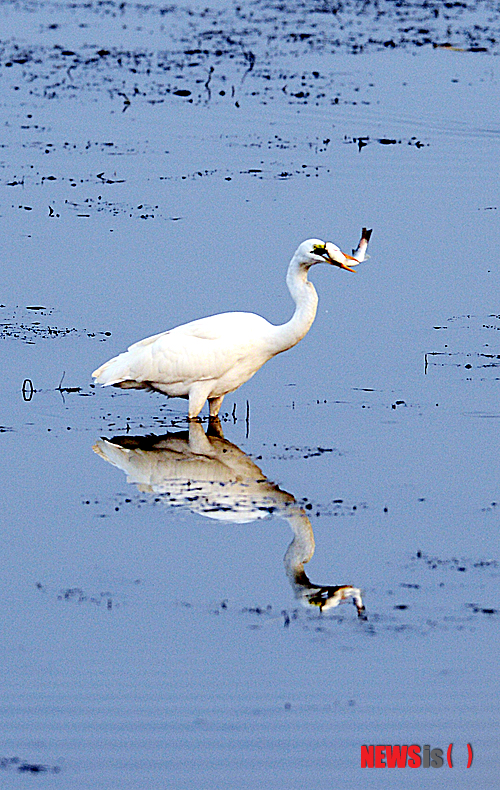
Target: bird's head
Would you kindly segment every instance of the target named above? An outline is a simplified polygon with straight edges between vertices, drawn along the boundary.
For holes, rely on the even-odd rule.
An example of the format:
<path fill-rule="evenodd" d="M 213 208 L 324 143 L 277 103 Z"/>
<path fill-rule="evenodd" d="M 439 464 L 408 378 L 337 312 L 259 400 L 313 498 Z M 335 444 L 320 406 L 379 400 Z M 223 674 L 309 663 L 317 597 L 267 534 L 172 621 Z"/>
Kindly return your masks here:
<path fill-rule="evenodd" d="M 359 263 L 357 259 L 341 251 L 338 246 L 331 242 L 326 242 L 316 239 L 309 239 L 301 243 L 296 253 L 301 264 L 307 267 L 320 263 L 327 263 L 349 271 L 356 271 L 346 262 L 350 261 L 355 265 Z"/>

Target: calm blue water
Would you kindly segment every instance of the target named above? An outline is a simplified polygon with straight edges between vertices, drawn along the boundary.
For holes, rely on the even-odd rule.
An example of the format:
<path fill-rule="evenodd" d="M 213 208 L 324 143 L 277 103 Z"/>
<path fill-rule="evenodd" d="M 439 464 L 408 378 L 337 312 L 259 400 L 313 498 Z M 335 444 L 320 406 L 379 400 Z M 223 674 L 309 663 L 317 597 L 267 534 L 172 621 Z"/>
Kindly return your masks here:
<path fill-rule="evenodd" d="M 95 6 L 3 4 L 1 99 L 4 115 L 0 163 L 3 254 L 0 302 L 2 505 L 0 776 L 2 787 L 17 788 L 33 782 L 67 790 L 162 788 L 359 788 L 420 787 L 429 780 L 450 787 L 495 788 L 498 739 L 499 418 L 500 324 L 496 255 L 498 227 L 499 68 L 493 41 L 499 18 L 490 3 L 433 15 L 418 4 L 387 9 L 387 22 L 368 4 L 362 17 L 346 2 L 339 17 L 296 6 L 281 12 L 260 3 L 239 11 L 215 6 Z M 319 314 L 309 334 L 295 349 L 276 358 L 223 404 L 221 437 L 187 436 L 186 403 L 143 393 L 94 389 L 89 372 L 137 339 L 203 315 L 231 309 L 255 311 L 276 323 L 287 321 L 293 308 L 284 283 L 287 262 L 302 239 L 313 236 L 330 239 L 350 253 L 362 226 L 374 227 L 369 259 L 355 274 L 318 268 L 311 275 L 320 296 Z M 406 744 L 453 747 L 454 770 L 386 772 L 359 768 L 361 744 Z M 343 587 L 347 600 L 320 613 L 316 600 L 336 602 Z M 101 441 L 115 436 L 128 438 L 125 450 Z M 363 617 L 352 603 L 359 590 L 365 609 Z M 129 437 L 167 436 L 148 445 Z M 474 764 L 467 770 L 467 742 L 474 748 Z"/>

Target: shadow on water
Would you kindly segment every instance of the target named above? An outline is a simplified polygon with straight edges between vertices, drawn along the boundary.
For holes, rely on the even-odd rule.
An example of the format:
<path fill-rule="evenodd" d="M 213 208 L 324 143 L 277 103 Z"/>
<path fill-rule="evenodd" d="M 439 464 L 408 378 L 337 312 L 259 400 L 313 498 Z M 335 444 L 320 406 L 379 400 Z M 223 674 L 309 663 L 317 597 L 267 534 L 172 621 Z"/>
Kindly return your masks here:
<path fill-rule="evenodd" d="M 351 598 L 361 619 L 366 617 L 360 589 L 350 585 L 318 585 L 311 582 L 303 567 L 314 555 L 315 543 L 311 522 L 292 494 L 282 490 L 266 478 L 261 469 L 238 447 L 224 438 L 219 420 L 212 420 L 206 434 L 200 422 L 191 420 L 188 431 L 169 433 L 162 436 L 121 436 L 98 441 L 93 448 L 98 455 L 127 474 L 127 482 L 136 485 L 141 492 L 153 494 L 172 507 L 184 507 L 197 514 L 223 522 L 248 523 L 276 514 L 288 521 L 294 536 L 284 556 L 285 571 L 297 598 L 305 607 L 318 607 L 321 613 L 334 608 Z"/>

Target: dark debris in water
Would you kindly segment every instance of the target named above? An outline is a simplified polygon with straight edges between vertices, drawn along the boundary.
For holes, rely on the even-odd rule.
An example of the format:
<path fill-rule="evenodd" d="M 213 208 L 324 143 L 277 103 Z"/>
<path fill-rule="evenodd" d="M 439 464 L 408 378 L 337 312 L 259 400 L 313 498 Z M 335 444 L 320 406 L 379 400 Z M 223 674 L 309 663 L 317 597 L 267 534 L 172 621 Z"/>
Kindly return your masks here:
<path fill-rule="evenodd" d="M 239 500 L 234 500 L 236 481 L 209 486 L 204 482 L 170 480 L 165 483 L 164 490 L 138 494 L 132 491 L 100 500 L 87 498 L 82 499 L 82 504 L 91 509 L 98 518 L 107 518 L 125 509 L 164 506 L 191 510 L 201 513 L 232 512 L 236 513 L 250 509 L 262 517 L 278 513 L 279 517 L 286 514 L 286 507 L 282 506 L 278 509 L 271 494 L 267 500 L 262 497 L 255 499 L 250 496 L 241 495 Z M 348 502 L 340 498 L 324 502 L 311 501 L 307 498 L 301 498 L 298 503 L 306 512 L 309 517 L 352 517 L 369 510 L 369 505 L 365 502 Z M 122 437 L 123 446 L 127 446 L 126 437 Z"/>
<path fill-rule="evenodd" d="M 467 604 L 467 608 L 471 610 L 474 614 L 478 613 L 488 615 L 497 615 L 500 613 L 498 609 L 491 608 L 485 607 L 475 603 Z"/>
<path fill-rule="evenodd" d="M 262 446 L 266 449 L 264 453 L 255 457 L 255 460 L 261 461 L 264 457 L 267 460 L 289 460 L 306 459 L 314 457 L 320 457 L 326 454 L 328 455 L 332 454 L 336 457 L 341 457 L 342 453 L 337 448 L 319 446 L 313 447 L 305 446 L 301 447 L 297 446 L 290 446 L 278 447 L 278 444 L 269 445 L 263 441 Z"/>
<path fill-rule="evenodd" d="M 75 337 L 85 337 L 105 342 L 111 335 L 110 331 L 91 331 L 74 327 L 64 327 L 56 326 L 47 320 L 56 310 L 40 306 L 28 306 L 24 308 L 20 306 L 8 309 L 5 305 L 0 305 L 0 340 L 14 339 L 29 344 L 35 344 L 37 340 L 57 339 L 70 336 Z M 36 313 L 36 319 L 31 313 Z"/>
<path fill-rule="evenodd" d="M 477 617 L 483 617 L 485 623 L 500 614 L 497 608 L 485 604 L 467 603 L 455 595 L 451 600 L 449 590 L 440 584 L 438 591 L 425 588 L 421 585 L 409 583 L 399 583 L 401 587 L 413 592 L 411 603 L 405 602 L 392 603 L 393 592 L 389 589 L 383 590 L 371 590 L 366 596 L 371 600 L 369 614 L 354 619 L 349 606 L 342 606 L 325 614 L 316 609 L 308 607 L 276 608 L 269 604 L 241 606 L 225 598 L 221 603 L 210 608 L 209 614 L 234 618 L 235 622 L 239 621 L 252 632 L 276 627 L 290 631 L 298 629 L 310 634 L 311 638 L 337 639 L 341 625 L 345 636 L 346 629 L 368 637 L 390 637 L 415 636 L 422 637 L 436 631 L 469 630 L 477 626 Z M 189 609 L 200 604 L 189 604 Z M 433 613 L 429 616 L 429 604 Z M 388 602 L 383 601 L 387 594 Z"/>
<path fill-rule="evenodd" d="M 316 517 L 330 517 L 353 516 L 368 509 L 368 504 L 364 502 L 355 503 L 347 502 L 342 499 L 335 499 L 324 503 L 311 502 L 304 498 L 299 501 L 309 515 L 313 515 Z"/>
<path fill-rule="evenodd" d="M 167 607 L 188 612 L 198 611 L 208 617 L 229 618 L 235 626 L 254 631 L 273 629 L 292 631 L 299 629 L 313 638 L 338 639 L 340 625 L 344 635 L 349 632 L 379 638 L 424 637 L 432 632 L 472 630 L 480 623 L 496 622 L 500 610 L 489 602 L 464 600 L 462 586 L 452 588 L 447 584 L 417 584 L 413 582 L 400 582 L 398 586 L 406 591 L 407 600 L 398 599 L 390 586 L 369 590 L 365 596 L 370 600 L 369 613 L 354 618 L 347 600 L 339 607 L 324 613 L 315 606 L 311 607 L 274 605 L 268 602 L 243 604 L 228 597 L 211 604 L 201 600 L 170 599 L 164 602 Z M 80 605 L 90 604 L 110 610 L 121 605 L 112 592 L 88 593 L 82 587 L 52 588 L 37 582 L 37 590 L 59 601 Z M 498 569 L 497 560 L 467 560 L 427 558 L 420 551 L 413 559 L 430 560 L 430 567 L 445 568 Z M 129 589 L 142 587 L 142 579 L 128 581 Z M 490 594 L 483 583 L 479 593 L 485 598 Z"/>
<path fill-rule="evenodd" d="M 104 608 L 110 611 L 123 605 L 123 602 L 117 594 L 107 590 L 91 592 L 80 587 L 68 587 L 56 590 L 49 587 L 38 581 L 35 586 L 41 593 L 49 595 L 59 601 L 81 605 L 88 604 Z"/>
<path fill-rule="evenodd" d="M 165 506 L 189 510 L 204 515 L 221 513 L 236 514 L 251 512 L 255 517 L 263 518 L 276 513 L 275 500 L 270 496 L 266 498 L 254 498 L 241 492 L 239 498 L 235 498 L 234 488 L 240 488 L 237 480 L 216 484 L 203 482 L 170 480 L 165 482 L 161 490 L 140 494 L 130 493 L 126 495 L 118 495 L 102 500 L 83 499 L 82 504 L 90 507 L 98 518 L 104 519 L 131 508 L 141 509 L 147 507 Z"/>
<path fill-rule="evenodd" d="M 329 3 L 324 0 L 303 0 L 289 5 L 278 0 L 256 0 L 248 4 L 235 0 L 222 4 L 194 6 L 147 4 L 117 0 L 63 5 L 55 0 L 18 0 L 10 4 L 21 18 L 24 13 L 39 22 L 42 41 L 0 40 L 0 64 L 5 76 L 16 89 L 23 83 L 31 95 L 52 100 L 65 96 L 73 97 L 83 90 L 106 94 L 116 99 L 124 111 L 135 101 L 204 103 L 229 102 L 238 109 L 242 100 L 266 103 L 282 100 L 290 104 L 335 104 L 346 100 L 338 88 L 338 75 L 302 71 L 300 64 L 304 56 L 342 52 L 351 54 L 391 50 L 417 51 L 424 47 L 478 53 L 500 51 L 500 20 L 495 0 L 440 2 L 436 0 L 366 0 L 361 4 L 355 0 Z M 82 40 L 81 24 L 84 19 L 120 26 L 122 30 L 150 30 L 150 44 L 139 47 L 103 45 Z M 47 15 L 57 14 L 58 22 L 47 26 Z M 65 36 L 75 41 L 71 48 L 64 45 Z M 284 60 L 297 64 L 296 68 L 284 68 Z"/>
<path fill-rule="evenodd" d="M 270 604 L 240 606 L 230 603 L 228 599 L 224 600 L 209 611 L 213 615 L 219 615 L 234 616 L 242 621 L 249 630 L 260 630 L 266 627 L 276 627 L 290 629 L 293 625 L 307 631 L 331 633 L 331 628 L 344 623 L 350 623 L 355 626 L 356 622 L 366 622 L 366 616 L 353 618 L 351 608 L 346 600 L 341 603 L 340 609 L 323 614 L 317 606 L 303 608 L 299 607 L 277 610 Z"/>
<path fill-rule="evenodd" d="M 413 563 L 419 562 L 431 570 L 448 570 L 463 573 L 471 571 L 497 570 L 500 566 L 500 562 L 494 559 L 473 560 L 454 557 L 450 558 L 444 558 L 436 556 L 428 555 L 418 550 L 412 558 Z"/>
<path fill-rule="evenodd" d="M 19 773 L 40 774 L 50 773 L 55 774 L 60 772 L 61 768 L 56 765 L 52 766 L 44 764 L 31 762 L 15 756 L 13 757 L 0 757 L 0 770 L 7 770 L 12 769 L 18 771 Z"/>
<path fill-rule="evenodd" d="M 130 218 L 138 218 L 143 220 L 152 219 L 162 215 L 159 211 L 159 205 L 154 206 L 144 203 L 132 204 L 124 202 L 103 199 L 101 195 L 96 198 L 90 197 L 84 199 L 80 202 L 71 201 L 66 199 L 63 204 L 68 208 L 77 212 L 77 216 L 82 217 L 86 217 L 96 213 L 106 213 L 115 216 L 124 215 Z"/>
<path fill-rule="evenodd" d="M 496 334 L 500 329 L 500 314 L 490 314 L 483 316 L 467 314 L 447 317 L 446 321 L 434 324 L 433 330 L 440 333 L 443 344 L 442 348 L 428 351 L 424 356 L 424 372 L 428 375 L 435 375 L 440 371 L 457 374 L 468 380 L 500 380 L 500 337 Z M 498 409 L 496 413 L 483 416 L 499 416 Z"/>
<path fill-rule="evenodd" d="M 6 182 L 7 186 L 25 189 L 43 187 L 44 212 L 52 219 L 57 220 L 68 211 L 81 218 L 105 213 L 114 217 L 119 216 L 144 220 L 159 219 L 180 219 L 164 212 L 158 204 L 152 204 L 145 200 L 133 202 L 121 198 L 119 187 L 126 180 L 118 177 L 116 171 L 105 171 L 90 173 L 83 177 L 64 174 L 57 169 L 57 175 L 48 173 L 43 164 L 37 167 L 28 163 Z M 287 180 L 299 178 L 312 179 L 335 174 L 335 168 L 330 166 L 328 157 L 319 162 L 317 156 L 326 154 L 332 144 L 355 143 L 359 151 L 371 142 L 388 143 L 386 139 L 372 140 L 368 137 L 336 139 L 332 142 L 333 132 L 331 137 L 314 137 L 306 140 L 295 137 L 285 138 L 276 134 L 270 137 L 248 132 L 248 136 L 234 135 L 224 135 L 220 141 L 228 146 L 261 151 L 265 157 L 270 151 L 279 154 L 290 150 L 301 154 L 304 160 L 298 165 L 285 164 L 281 159 L 259 162 L 262 166 L 243 169 L 233 168 L 207 168 L 181 171 L 169 169 L 168 158 L 160 172 L 146 180 L 157 179 L 161 181 L 186 182 L 210 179 L 229 182 L 240 178 L 244 183 L 248 178 L 260 180 Z M 35 141 L 21 143 L 22 147 L 37 154 L 67 154 L 70 162 L 75 157 L 89 153 L 100 153 L 110 156 L 136 156 L 139 152 L 163 155 L 163 147 L 155 141 L 123 146 L 114 141 L 89 141 L 85 144 L 68 142 L 58 143 Z M 393 140 L 394 144 L 404 143 L 417 149 L 429 145 L 413 137 L 407 140 Z M 33 211 L 33 206 L 12 202 L 11 209 L 18 211 Z M 104 187 L 101 194 L 88 194 L 95 185 Z M 118 185 L 111 195 L 106 191 L 110 185 Z M 35 211 L 41 211 L 38 204 Z M 48 191 L 48 184 L 53 188 Z"/>
<path fill-rule="evenodd" d="M 344 144 L 353 144 L 357 146 L 358 151 L 362 151 L 367 146 L 374 143 L 383 146 L 394 146 L 403 145 L 412 146 L 418 149 L 429 146 L 429 143 L 422 142 L 420 139 L 414 136 L 408 139 L 382 138 L 371 138 L 368 136 L 350 137 L 346 135 L 344 138 Z"/>
<path fill-rule="evenodd" d="M 155 174 L 146 177 L 146 181 L 188 182 L 210 179 L 229 182 L 237 179 L 245 184 L 248 179 L 281 181 L 300 178 L 311 179 L 335 175 L 335 167 L 331 165 L 330 148 L 352 142 L 360 150 L 371 142 L 386 143 L 385 137 L 375 141 L 368 137 L 350 138 L 335 136 L 333 123 L 329 136 L 313 136 L 305 139 L 301 136 L 264 135 L 249 131 L 244 135 L 225 134 L 214 140 L 215 144 L 261 153 L 264 158 L 254 163 L 260 167 L 221 167 L 186 169 L 171 164 L 161 140 L 144 141 L 140 143 L 126 144 L 115 141 L 89 140 L 85 142 L 51 142 L 44 140 L 27 141 L 22 138 L 3 147 L 22 148 L 23 157 L 26 153 L 34 155 L 16 170 L 4 184 L 12 188 L 11 195 L 18 198 L 27 190 L 34 189 L 38 192 L 35 206 L 13 201 L 10 208 L 17 212 L 34 212 L 38 217 L 41 211 L 55 222 L 69 212 L 82 219 L 101 214 L 144 220 L 179 220 L 161 206 L 142 199 L 131 201 L 120 186 L 126 182 L 117 169 L 98 170 L 101 165 L 83 175 L 74 175 L 75 159 L 90 154 L 111 157 L 132 157 L 148 153 L 161 157 L 161 166 Z M 417 149 L 429 145 L 413 137 L 401 142 Z M 45 160 L 47 155 L 57 155 L 59 162 L 57 168 L 48 165 Z M 291 151 L 295 154 L 293 165 L 287 153 Z M 269 160 L 269 152 L 276 154 L 276 159 Z M 65 164 L 73 168 L 68 173 Z"/>

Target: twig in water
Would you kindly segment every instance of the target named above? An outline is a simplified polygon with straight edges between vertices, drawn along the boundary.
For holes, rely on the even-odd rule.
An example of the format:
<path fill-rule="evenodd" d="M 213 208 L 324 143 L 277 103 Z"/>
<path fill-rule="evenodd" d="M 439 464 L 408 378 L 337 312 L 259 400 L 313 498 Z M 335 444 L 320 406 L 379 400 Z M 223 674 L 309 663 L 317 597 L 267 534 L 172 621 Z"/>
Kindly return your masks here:
<path fill-rule="evenodd" d="M 65 371 L 63 371 L 62 377 L 56 390 L 60 392 L 64 402 L 64 397 L 63 393 L 70 393 L 79 392 L 81 391 L 81 387 L 62 387 L 62 383 L 65 375 Z"/>

